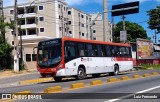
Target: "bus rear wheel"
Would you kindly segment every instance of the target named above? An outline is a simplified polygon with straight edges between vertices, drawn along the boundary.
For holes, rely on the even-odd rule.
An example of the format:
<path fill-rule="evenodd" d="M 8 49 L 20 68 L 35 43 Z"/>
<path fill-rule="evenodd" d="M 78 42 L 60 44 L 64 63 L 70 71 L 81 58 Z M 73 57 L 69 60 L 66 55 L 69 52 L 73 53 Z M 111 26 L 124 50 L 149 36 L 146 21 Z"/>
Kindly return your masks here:
<path fill-rule="evenodd" d="M 112 76 L 118 75 L 119 71 L 119 69 L 118 65 L 114 65 L 114 72 L 110 72 L 109 75 Z"/>
<path fill-rule="evenodd" d="M 58 82 L 62 81 L 62 77 L 54 77 L 54 79 L 57 83 Z"/>
<path fill-rule="evenodd" d="M 76 79 L 80 80 L 85 78 L 86 76 L 86 74 L 84 68 L 79 68 L 77 74 Z"/>

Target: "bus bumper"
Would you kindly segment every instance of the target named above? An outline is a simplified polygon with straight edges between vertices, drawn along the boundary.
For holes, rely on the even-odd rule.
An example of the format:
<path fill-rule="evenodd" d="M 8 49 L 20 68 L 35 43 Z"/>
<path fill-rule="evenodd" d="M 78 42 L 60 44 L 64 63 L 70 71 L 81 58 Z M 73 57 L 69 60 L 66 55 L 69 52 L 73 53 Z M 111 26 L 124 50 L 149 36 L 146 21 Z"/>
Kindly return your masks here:
<path fill-rule="evenodd" d="M 56 76 L 66 76 L 66 72 L 65 69 L 61 69 L 57 71 Z"/>

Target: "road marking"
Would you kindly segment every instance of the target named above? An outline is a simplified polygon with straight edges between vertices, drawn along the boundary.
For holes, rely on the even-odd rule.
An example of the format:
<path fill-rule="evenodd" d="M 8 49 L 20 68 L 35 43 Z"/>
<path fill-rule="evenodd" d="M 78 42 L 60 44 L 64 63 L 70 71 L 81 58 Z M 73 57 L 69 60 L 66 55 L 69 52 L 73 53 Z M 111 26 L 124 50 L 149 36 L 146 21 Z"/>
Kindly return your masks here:
<path fill-rule="evenodd" d="M 143 93 L 146 92 L 160 88 L 160 86 L 155 86 L 157 87 L 154 87 L 140 91 L 135 93 L 136 94 L 131 94 L 117 98 L 118 99 L 113 99 L 106 101 L 103 102 L 115 102 L 123 99 L 134 95 L 139 93 Z"/>

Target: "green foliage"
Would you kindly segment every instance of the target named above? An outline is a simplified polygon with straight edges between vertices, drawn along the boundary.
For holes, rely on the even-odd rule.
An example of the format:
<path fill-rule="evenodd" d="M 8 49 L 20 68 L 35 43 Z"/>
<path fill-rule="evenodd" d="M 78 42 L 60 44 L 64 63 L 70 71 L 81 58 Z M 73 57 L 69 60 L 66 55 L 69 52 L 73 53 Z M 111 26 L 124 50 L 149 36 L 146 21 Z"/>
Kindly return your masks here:
<path fill-rule="evenodd" d="M 158 29 L 156 30 L 160 32 L 160 6 L 158 6 L 154 9 L 150 9 L 152 10 L 147 11 L 147 13 L 149 16 L 150 17 L 148 22 L 149 26 L 149 28 L 153 30 L 154 29 Z"/>
<path fill-rule="evenodd" d="M 155 65 L 151 64 L 142 64 L 141 67 L 142 65 L 142 69 L 146 70 L 147 69 L 160 69 L 160 64 Z"/>
<path fill-rule="evenodd" d="M 13 47 L 12 47 L 8 44 L 6 40 L 4 41 L 6 42 L 2 42 L 2 36 L 0 36 L 0 63 L 1 61 L 0 66 L 4 68 L 12 66 L 11 65 L 12 60 L 11 62 L 11 58 L 12 59 L 11 53 L 13 49 Z"/>
<path fill-rule="evenodd" d="M 136 23 L 132 23 L 128 21 L 125 21 L 126 28 L 127 34 L 127 41 L 132 42 L 136 42 L 136 38 L 148 39 L 146 38 L 150 39 L 147 37 L 146 29 L 145 31 L 144 28 Z M 116 42 L 120 42 L 120 31 L 123 31 L 123 22 L 121 21 L 122 22 L 118 22 L 116 25 L 116 27 L 114 27 L 114 41 Z"/>

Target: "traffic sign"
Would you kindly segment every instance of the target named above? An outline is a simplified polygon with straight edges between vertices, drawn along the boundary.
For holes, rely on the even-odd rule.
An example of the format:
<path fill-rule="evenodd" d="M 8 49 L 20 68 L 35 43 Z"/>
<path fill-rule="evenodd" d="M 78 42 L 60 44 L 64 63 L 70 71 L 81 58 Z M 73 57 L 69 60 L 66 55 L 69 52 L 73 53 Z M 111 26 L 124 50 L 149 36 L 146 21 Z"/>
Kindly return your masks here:
<path fill-rule="evenodd" d="M 125 31 L 120 31 L 120 41 L 126 41 L 127 39 L 127 32 Z"/>
<path fill-rule="evenodd" d="M 112 16 L 117 16 L 131 14 L 135 13 L 139 13 L 139 1 L 135 1 L 137 2 L 132 2 L 123 4 L 115 5 L 112 6 Z"/>

